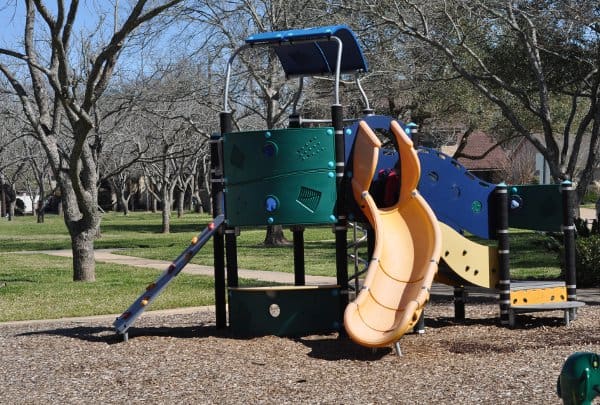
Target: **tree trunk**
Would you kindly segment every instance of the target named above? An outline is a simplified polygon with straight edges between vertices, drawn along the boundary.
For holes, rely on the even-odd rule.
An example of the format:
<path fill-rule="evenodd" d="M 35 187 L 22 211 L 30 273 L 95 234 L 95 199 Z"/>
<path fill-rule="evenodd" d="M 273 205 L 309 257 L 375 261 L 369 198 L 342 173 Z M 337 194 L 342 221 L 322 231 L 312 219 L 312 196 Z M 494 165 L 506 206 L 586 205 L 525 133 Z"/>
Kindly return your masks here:
<path fill-rule="evenodd" d="M 61 204 L 65 223 L 69 232 L 71 238 L 73 259 L 73 281 L 93 282 L 95 279 L 94 240 L 99 235 L 101 215 L 98 209 L 97 180 L 94 169 L 81 174 L 85 181 L 81 183 L 91 185 L 85 191 L 83 198 L 78 199 L 73 186 L 68 178 L 62 178 L 60 187 L 61 195 Z"/>
<path fill-rule="evenodd" d="M 264 246 L 285 246 L 290 245 L 290 242 L 286 239 L 283 231 L 283 227 L 280 225 L 271 225 L 267 226 L 267 230 L 266 235 L 264 242 Z"/>
<path fill-rule="evenodd" d="M 180 190 L 178 193 L 177 213 L 177 217 L 180 218 L 184 215 L 184 206 L 185 200 L 184 202 L 185 194 L 185 190 Z"/>
<path fill-rule="evenodd" d="M 113 212 L 117 212 L 119 207 L 118 206 L 118 200 L 114 185 L 111 185 L 111 189 L 110 193 L 111 199 L 111 208 Z"/>
<path fill-rule="evenodd" d="M 72 229 L 70 228 L 79 228 L 78 224 L 70 224 L 72 225 L 67 225 L 71 234 L 73 261 L 73 281 L 95 282 L 95 277 L 94 242 L 97 230 L 95 226 L 84 230 Z"/>
<path fill-rule="evenodd" d="M 37 204 L 37 208 L 36 212 L 37 216 L 37 223 L 44 223 L 45 217 L 43 202 L 41 198 L 40 199 Z"/>
<path fill-rule="evenodd" d="M 122 207 L 124 216 L 128 216 L 129 212 L 128 198 L 125 198 L 124 193 L 122 190 L 120 193 L 120 199 L 121 203 L 120 204 Z"/>
<path fill-rule="evenodd" d="M 156 213 L 158 211 L 157 207 L 158 203 L 156 198 L 153 196 L 151 196 L 151 211 L 152 213 Z"/>
<path fill-rule="evenodd" d="M 2 175 L 0 175 L 0 215 L 3 219 L 5 217 L 7 212 L 6 207 L 6 195 L 4 187 L 4 179 Z"/>
<path fill-rule="evenodd" d="M 9 202 L 8 211 L 8 220 L 11 222 L 15 214 L 16 199 Z"/>
<path fill-rule="evenodd" d="M 202 207 L 202 202 L 200 196 L 199 190 L 195 190 L 191 198 L 193 211 L 196 213 L 201 213 L 203 212 Z"/>
<path fill-rule="evenodd" d="M 88 215 L 84 215 L 79 211 L 77 202 L 74 196 L 66 196 L 63 190 L 62 200 L 64 213 L 64 220 L 71 238 L 73 259 L 73 280 L 78 281 L 91 282 L 95 281 L 94 241 L 99 231 L 100 219 L 99 211 L 94 209 L 90 210 Z"/>
<path fill-rule="evenodd" d="M 43 186 L 38 187 L 38 198 L 36 214 L 37 214 L 37 223 L 44 223 L 45 216 L 44 207 L 44 199 L 45 191 Z"/>
<path fill-rule="evenodd" d="M 166 234 L 170 233 L 170 217 L 171 203 L 169 193 L 167 187 L 163 187 L 162 196 L 162 234 Z"/>

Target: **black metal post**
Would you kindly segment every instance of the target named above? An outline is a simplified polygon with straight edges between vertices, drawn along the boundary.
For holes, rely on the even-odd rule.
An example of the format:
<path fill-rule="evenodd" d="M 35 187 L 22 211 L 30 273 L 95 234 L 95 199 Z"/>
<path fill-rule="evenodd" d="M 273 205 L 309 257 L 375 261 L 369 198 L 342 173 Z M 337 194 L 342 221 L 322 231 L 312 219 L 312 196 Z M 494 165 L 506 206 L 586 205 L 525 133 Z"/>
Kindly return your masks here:
<path fill-rule="evenodd" d="M 223 184 L 224 180 L 223 173 L 222 150 L 222 138 L 223 134 L 231 131 L 231 113 L 223 111 L 220 115 L 220 123 L 221 133 L 211 136 L 211 179 L 212 191 L 211 189 L 213 217 L 224 213 L 224 198 L 223 194 L 224 188 Z M 226 314 L 225 255 L 225 243 L 222 229 L 214 233 L 213 240 L 214 276 L 215 280 L 215 297 L 216 329 L 225 329 L 227 325 Z"/>
<path fill-rule="evenodd" d="M 227 281 L 227 287 L 238 287 L 239 284 L 238 279 L 238 269 L 237 246 L 237 237 L 238 235 L 235 227 L 227 226 L 226 224 L 225 231 L 225 245 Z M 226 133 L 232 132 L 233 128 L 232 121 L 232 114 L 229 112 L 222 112 L 220 115 L 220 123 L 222 135 Z M 225 185 L 223 182 L 223 189 L 225 193 Z"/>
<path fill-rule="evenodd" d="M 288 127 L 291 128 L 300 128 L 301 126 L 301 118 L 300 114 L 295 113 L 297 114 L 292 114 L 288 117 L 289 119 L 288 123 L 289 121 Z"/>
<path fill-rule="evenodd" d="M 464 322 L 466 317 L 465 314 L 465 290 L 463 286 L 454 287 L 454 305 L 455 321 L 460 322 Z"/>
<path fill-rule="evenodd" d="M 238 287 L 239 283 L 238 278 L 238 271 L 237 248 L 237 232 L 235 228 L 227 226 L 225 229 L 226 263 L 227 277 L 227 287 Z"/>
<path fill-rule="evenodd" d="M 424 334 L 425 332 L 425 311 L 424 309 L 421 313 L 417 322 L 413 328 L 413 332 L 419 334 Z"/>
<path fill-rule="evenodd" d="M 562 227 L 564 239 L 565 255 L 565 280 L 567 292 L 567 301 L 577 301 L 576 282 L 576 258 L 575 239 L 574 210 L 574 204 L 575 190 L 571 181 L 565 181 L 561 183 L 561 188 L 563 211 L 563 225 Z"/>
<path fill-rule="evenodd" d="M 295 225 L 291 227 L 293 235 L 294 263 L 294 282 L 296 286 L 301 286 L 305 285 L 305 269 L 304 246 L 304 233 L 305 227 L 301 225 Z"/>
<path fill-rule="evenodd" d="M 305 269 L 304 246 L 304 233 L 305 227 L 301 225 L 292 225 L 291 229 L 293 236 L 294 264 L 294 284 L 297 286 L 305 285 Z M 296 113 L 289 116 L 289 128 L 299 128 L 301 127 L 300 123 L 301 119 L 299 114 Z"/>
<path fill-rule="evenodd" d="M 497 227 L 496 231 L 498 242 L 499 268 L 499 280 L 498 285 L 500 312 L 501 325 L 509 325 L 510 293 L 510 260 L 509 256 L 510 252 L 509 243 L 508 216 L 508 188 L 506 184 L 500 183 L 495 190 L 496 204 Z"/>
<path fill-rule="evenodd" d="M 367 258 L 369 262 L 372 257 L 375 246 L 375 232 L 373 228 L 367 223 Z"/>
<path fill-rule="evenodd" d="M 341 307 L 343 312 L 349 301 L 348 293 L 349 289 L 348 274 L 347 241 L 347 209 L 345 195 L 345 184 L 344 180 L 345 164 L 345 144 L 343 122 L 343 108 L 340 104 L 331 106 L 332 119 L 335 135 L 336 171 L 337 197 L 337 204 L 336 208 L 337 220 L 335 227 L 336 255 L 336 272 L 337 282 L 341 289 L 340 300 Z"/>

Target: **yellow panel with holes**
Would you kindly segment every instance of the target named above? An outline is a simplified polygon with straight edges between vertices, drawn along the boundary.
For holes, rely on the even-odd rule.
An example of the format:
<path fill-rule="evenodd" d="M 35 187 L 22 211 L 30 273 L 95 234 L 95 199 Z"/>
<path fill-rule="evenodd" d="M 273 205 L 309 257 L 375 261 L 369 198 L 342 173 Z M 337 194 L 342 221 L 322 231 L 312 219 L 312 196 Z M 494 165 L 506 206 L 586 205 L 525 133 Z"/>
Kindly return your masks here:
<path fill-rule="evenodd" d="M 566 286 L 557 286 L 559 287 L 536 288 L 511 291 L 510 298 L 511 305 L 529 305 L 559 302 L 565 302 L 567 297 Z"/>
<path fill-rule="evenodd" d="M 441 257 L 452 270 L 459 276 L 471 284 L 485 288 L 495 288 L 498 282 L 499 276 L 498 256 L 496 248 L 479 244 L 468 239 L 460 234 L 452 228 L 445 224 L 440 222 L 440 228 L 442 232 L 442 253 Z M 444 275 L 439 274 L 435 281 L 444 282 L 445 280 Z"/>

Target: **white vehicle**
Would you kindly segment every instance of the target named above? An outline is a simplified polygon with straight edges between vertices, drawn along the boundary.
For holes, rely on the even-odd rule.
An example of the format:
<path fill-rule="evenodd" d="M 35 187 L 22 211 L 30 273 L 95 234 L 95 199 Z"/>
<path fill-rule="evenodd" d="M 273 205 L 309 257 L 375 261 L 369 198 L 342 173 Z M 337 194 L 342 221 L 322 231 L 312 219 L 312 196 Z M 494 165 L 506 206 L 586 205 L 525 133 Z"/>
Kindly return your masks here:
<path fill-rule="evenodd" d="M 39 200 L 39 196 L 35 196 L 32 201 L 32 197 L 28 194 L 23 192 L 24 193 L 18 193 L 16 197 L 16 199 L 21 201 L 22 202 L 24 207 L 23 212 L 25 214 L 33 214 L 34 212 L 34 207 L 37 206 L 38 200 Z"/>

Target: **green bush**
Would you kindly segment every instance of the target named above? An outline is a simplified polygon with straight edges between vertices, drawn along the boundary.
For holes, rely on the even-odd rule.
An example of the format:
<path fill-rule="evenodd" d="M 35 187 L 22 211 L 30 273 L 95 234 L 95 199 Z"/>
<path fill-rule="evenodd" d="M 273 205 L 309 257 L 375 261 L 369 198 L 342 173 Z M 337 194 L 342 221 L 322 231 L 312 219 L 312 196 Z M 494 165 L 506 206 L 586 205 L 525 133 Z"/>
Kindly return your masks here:
<path fill-rule="evenodd" d="M 588 237 L 577 238 L 575 242 L 576 252 L 576 265 L 577 287 L 600 287 L 600 235 L 592 235 Z"/>
<path fill-rule="evenodd" d="M 593 204 L 597 201 L 600 196 L 598 193 L 592 190 L 588 190 L 584 196 L 581 202 L 583 204 Z"/>

